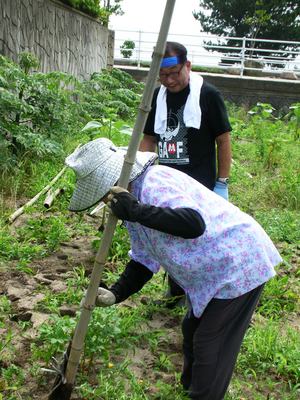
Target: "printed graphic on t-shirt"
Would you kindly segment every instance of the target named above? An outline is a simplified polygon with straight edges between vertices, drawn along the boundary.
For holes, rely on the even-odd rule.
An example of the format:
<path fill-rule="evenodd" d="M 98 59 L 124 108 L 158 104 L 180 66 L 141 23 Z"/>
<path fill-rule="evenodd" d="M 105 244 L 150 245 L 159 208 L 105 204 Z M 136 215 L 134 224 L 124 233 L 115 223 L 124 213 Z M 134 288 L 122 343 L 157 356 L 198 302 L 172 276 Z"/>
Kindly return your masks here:
<path fill-rule="evenodd" d="M 167 126 L 166 132 L 165 132 L 159 136 L 158 145 L 158 150 L 159 160 L 160 164 L 189 164 L 189 157 L 187 149 L 187 129 L 183 121 L 183 114 L 184 106 L 182 106 L 175 114 L 172 110 L 168 113 Z"/>

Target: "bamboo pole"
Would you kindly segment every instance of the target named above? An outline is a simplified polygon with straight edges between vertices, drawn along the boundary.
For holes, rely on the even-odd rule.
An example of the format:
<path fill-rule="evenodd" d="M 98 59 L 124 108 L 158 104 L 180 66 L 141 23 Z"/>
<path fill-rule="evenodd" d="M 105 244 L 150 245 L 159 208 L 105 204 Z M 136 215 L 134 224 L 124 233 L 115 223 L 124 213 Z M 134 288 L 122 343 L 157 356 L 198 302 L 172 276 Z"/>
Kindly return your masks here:
<path fill-rule="evenodd" d="M 49 396 L 49 400 L 58 400 L 70 398 L 76 375 L 92 311 L 94 307 L 103 269 L 112 240 L 117 222 L 117 218 L 110 212 L 99 249 L 96 256 L 90 281 L 83 304 L 80 317 L 76 327 L 72 341 L 70 343 L 70 350 L 66 367 L 65 373 L 61 380 L 61 384 L 56 387 Z M 119 180 L 118 185 L 127 188 L 132 167 L 134 163 L 139 144 L 141 134 L 144 128 L 148 114 L 151 108 L 151 103 L 156 84 L 157 77 L 159 72 L 161 60 L 164 54 L 166 40 L 175 4 L 175 0 L 167 0 L 163 17 L 155 49 L 153 53 L 153 57 L 138 113 Z"/>
<path fill-rule="evenodd" d="M 56 197 L 57 197 L 61 194 L 64 193 L 64 188 L 59 188 L 54 191 L 53 192 L 52 188 L 46 193 L 46 197 L 44 201 L 44 207 L 48 209 L 50 208 L 54 201 Z"/>
<path fill-rule="evenodd" d="M 44 194 L 49 191 L 49 190 L 58 180 L 63 174 L 66 171 L 67 167 L 65 166 L 51 181 L 47 186 L 46 186 L 35 196 L 24 205 L 18 209 L 8 218 L 8 222 L 11 223 L 15 221 L 17 217 L 19 217 L 25 211 L 26 207 L 28 207 L 32 205 Z"/>

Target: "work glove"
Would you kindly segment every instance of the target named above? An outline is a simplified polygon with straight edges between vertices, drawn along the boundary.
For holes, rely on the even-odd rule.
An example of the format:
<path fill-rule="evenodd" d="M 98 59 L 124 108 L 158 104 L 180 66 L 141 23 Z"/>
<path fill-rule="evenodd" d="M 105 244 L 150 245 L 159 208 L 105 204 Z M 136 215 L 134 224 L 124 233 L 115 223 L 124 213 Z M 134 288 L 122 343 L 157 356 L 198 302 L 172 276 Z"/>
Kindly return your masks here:
<path fill-rule="evenodd" d="M 118 186 L 114 186 L 110 191 L 108 198 L 107 206 L 110 208 L 114 215 L 116 215 L 120 220 L 124 220 L 132 222 L 136 222 L 138 220 L 140 211 L 140 205 L 137 199 L 130 193 L 125 189 Z"/>
<path fill-rule="evenodd" d="M 216 181 L 214 189 L 213 188 L 214 193 L 215 193 L 222 197 L 226 200 L 230 199 L 229 198 L 228 191 L 228 184 L 224 182 Z"/>
<path fill-rule="evenodd" d="M 107 307 L 112 305 L 116 303 L 116 298 L 114 294 L 109 290 L 99 287 L 98 292 L 98 294 L 96 298 L 95 305 L 99 307 Z"/>

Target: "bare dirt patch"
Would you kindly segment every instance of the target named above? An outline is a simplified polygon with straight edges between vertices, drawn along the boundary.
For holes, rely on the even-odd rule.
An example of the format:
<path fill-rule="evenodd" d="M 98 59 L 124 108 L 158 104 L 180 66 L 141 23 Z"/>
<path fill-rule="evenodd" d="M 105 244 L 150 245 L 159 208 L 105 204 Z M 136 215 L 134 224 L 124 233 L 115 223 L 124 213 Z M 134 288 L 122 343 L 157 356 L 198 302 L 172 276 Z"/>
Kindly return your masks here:
<path fill-rule="evenodd" d="M 47 257 L 33 261 L 29 266 L 34 274 L 30 275 L 16 270 L 14 261 L 9 263 L 0 272 L 0 294 L 6 296 L 11 301 L 12 309 L 4 328 L 0 333 L 5 336 L 10 331 L 13 337 L 7 349 L 3 350 L 0 367 L 7 368 L 11 362 L 18 366 L 25 372 L 25 382 L 21 390 L 18 394 L 22 400 L 46 399 L 53 380 L 52 376 L 48 374 L 33 377 L 30 371 L 31 344 L 37 337 L 39 327 L 49 319 L 49 314 L 40 310 L 37 306 L 44 297 L 45 287 L 54 294 L 63 293 L 66 289 L 66 280 L 75 266 L 83 265 L 88 276 L 91 272 L 95 255 L 91 242 L 91 237 L 74 238 L 71 242 L 63 243 L 57 251 Z M 153 330 L 168 329 L 168 340 L 162 339 L 159 345 L 160 351 L 166 352 L 179 371 L 181 367 L 181 347 L 180 320 L 165 313 L 154 313 L 144 329 Z M 136 378 L 141 380 L 145 378 L 156 381 L 158 379 L 175 384 L 175 379 L 173 374 L 163 371 L 159 372 L 153 368 L 156 356 L 146 347 L 142 345 L 132 350 L 126 355 L 131 360 L 130 368 Z M 60 315 L 75 315 L 76 307 L 64 306 L 60 308 Z M 30 324 L 30 328 L 22 332 L 19 325 L 20 321 Z M 96 381 L 96 371 L 91 371 L 90 382 Z M 130 300 L 119 306 L 134 307 Z M 75 390 L 71 399 L 80 400 Z M 10 351 L 13 346 L 14 350 L 13 358 Z"/>

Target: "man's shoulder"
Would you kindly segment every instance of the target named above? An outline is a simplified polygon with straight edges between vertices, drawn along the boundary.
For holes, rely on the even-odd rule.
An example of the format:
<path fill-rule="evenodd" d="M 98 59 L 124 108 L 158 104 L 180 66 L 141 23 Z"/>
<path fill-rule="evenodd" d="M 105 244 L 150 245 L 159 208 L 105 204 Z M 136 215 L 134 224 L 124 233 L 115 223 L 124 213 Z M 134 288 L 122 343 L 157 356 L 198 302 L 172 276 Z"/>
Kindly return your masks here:
<path fill-rule="evenodd" d="M 158 95 L 159 89 L 160 91 L 160 86 L 159 86 L 155 88 L 153 95 L 153 100 L 157 100 L 156 99 Z"/>
<path fill-rule="evenodd" d="M 201 95 L 206 95 L 208 96 L 218 94 L 220 93 L 218 89 L 212 84 L 204 80 L 203 83 L 201 90 Z"/>

